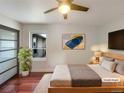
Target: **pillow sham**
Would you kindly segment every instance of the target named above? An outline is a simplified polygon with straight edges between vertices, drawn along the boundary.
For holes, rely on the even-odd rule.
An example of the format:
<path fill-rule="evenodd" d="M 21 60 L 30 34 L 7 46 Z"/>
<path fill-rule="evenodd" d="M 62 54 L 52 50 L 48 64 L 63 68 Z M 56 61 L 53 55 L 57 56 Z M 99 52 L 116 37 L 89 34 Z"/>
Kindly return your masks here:
<path fill-rule="evenodd" d="M 101 65 L 103 63 L 101 62 L 105 60 L 110 61 L 114 61 L 114 59 L 109 57 L 101 57 L 100 62 Z"/>
<path fill-rule="evenodd" d="M 117 63 L 103 59 L 102 64 L 101 62 L 101 67 L 102 67 L 111 72 L 114 72 L 115 68 Z"/>
<path fill-rule="evenodd" d="M 107 57 L 103 57 L 100 59 L 104 59 L 108 61 L 114 61 L 114 58 Z"/>
<path fill-rule="evenodd" d="M 122 75 L 124 75 L 124 62 L 120 61 L 116 61 L 117 63 L 117 67 L 116 65 L 115 72 L 116 72 Z"/>

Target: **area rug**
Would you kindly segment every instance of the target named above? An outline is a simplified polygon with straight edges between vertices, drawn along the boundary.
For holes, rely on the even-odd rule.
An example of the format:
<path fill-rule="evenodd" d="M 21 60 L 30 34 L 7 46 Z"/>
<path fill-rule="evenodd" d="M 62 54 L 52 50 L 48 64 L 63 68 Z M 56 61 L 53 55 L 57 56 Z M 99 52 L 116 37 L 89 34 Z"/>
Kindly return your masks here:
<path fill-rule="evenodd" d="M 48 93 L 48 88 L 50 84 L 49 84 L 52 74 L 45 74 L 36 87 L 33 92 L 34 93 Z"/>

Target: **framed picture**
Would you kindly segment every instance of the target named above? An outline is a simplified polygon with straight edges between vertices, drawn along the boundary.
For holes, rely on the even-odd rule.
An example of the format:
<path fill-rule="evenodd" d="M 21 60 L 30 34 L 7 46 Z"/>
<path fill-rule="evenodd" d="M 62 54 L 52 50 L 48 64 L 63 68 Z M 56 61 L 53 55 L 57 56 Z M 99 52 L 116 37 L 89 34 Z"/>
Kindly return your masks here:
<path fill-rule="evenodd" d="M 64 50 L 81 50 L 85 48 L 85 34 L 75 33 L 66 33 L 62 35 L 62 45 Z"/>

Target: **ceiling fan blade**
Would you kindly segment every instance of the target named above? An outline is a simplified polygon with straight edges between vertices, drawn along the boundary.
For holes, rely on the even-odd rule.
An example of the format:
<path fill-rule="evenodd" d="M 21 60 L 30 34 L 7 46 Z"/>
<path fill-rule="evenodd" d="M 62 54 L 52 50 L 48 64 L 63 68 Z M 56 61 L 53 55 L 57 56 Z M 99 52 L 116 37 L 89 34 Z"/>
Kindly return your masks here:
<path fill-rule="evenodd" d="M 67 19 L 68 17 L 68 15 L 67 14 L 63 14 L 64 19 Z"/>
<path fill-rule="evenodd" d="M 58 7 L 54 7 L 56 8 L 53 8 L 44 12 L 45 14 L 53 11 L 57 9 L 58 9 Z"/>
<path fill-rule="evenodd" d="M 82 11 L 88 11 L 90 9 L 87 7 L 82 6 L 72 3 L 71 6 L 71 10 L 75 10 Z"/>

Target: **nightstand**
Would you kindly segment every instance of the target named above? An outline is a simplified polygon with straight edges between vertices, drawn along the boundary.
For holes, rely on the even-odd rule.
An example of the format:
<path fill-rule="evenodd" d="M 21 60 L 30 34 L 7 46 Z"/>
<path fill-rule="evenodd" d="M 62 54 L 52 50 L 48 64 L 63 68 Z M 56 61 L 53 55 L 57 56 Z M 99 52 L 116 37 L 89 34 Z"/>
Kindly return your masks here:
<path fill-rule="evenodd" d="M 97 61 L 92 61 L 88 64 L 99 64 L 99 62 Z"/>

